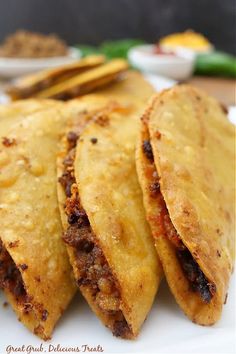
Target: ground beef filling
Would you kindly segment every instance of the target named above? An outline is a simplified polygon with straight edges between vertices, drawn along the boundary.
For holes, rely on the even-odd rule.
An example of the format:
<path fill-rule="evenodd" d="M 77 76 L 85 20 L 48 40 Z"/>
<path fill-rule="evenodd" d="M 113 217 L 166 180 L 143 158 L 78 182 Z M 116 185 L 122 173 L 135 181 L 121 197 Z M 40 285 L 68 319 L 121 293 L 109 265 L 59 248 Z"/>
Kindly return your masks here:
<path fill-rule="evenodd" d="M 26 303 L 27 301 L 27 296 L 26 292 L 24 288 L 23 282 L 20 271 L 18 269 L 14 263 L 11 257 L 3 245 L 2 241 L 0 239 L 0 288 L 5 289 L 11 292 L 14 296 L 17 301 L 18 302 L 22 303 Z"/>
<path fill-rule="evenodd" d="M 151 197 L 159 197 L 161 207 L 160 220 L 162 229 L 176 250 L 176 254 L 180 263 L 182 269 L 185 275 L 189 282 L 191 290 L 199 293 L 201 298 L 204 303 L 210 303 L 210 302 L 216 291 L 215 285 L 210 283 L 207 279 L 197 263 L 192 256 L 190 252 L 183 243 L 172 223 L 165 203 L 164 199 L 161 194 L 159 181 L 159 177 L 155 169 L 155 174 L 152 179 L 152 182 L 149 188 Z M 151 145 L 149 140 L 144 140 L 142 146 L 143 152 L 146 157 L 150 163 L 154 163 L 154 159 Z"/>
<path fill-rule="evenodd" d="M 87 216 L 80 203 L 77 187 L 75 180 L 73 167 L 74 163 L 76 143 L 78 137 L 74 132 L 70 132 L 67 136 L 68 153 L 63 162 L 64 168 L 63 174 L 59 179 L 67 197 L 65 207 L 65 211 L 67 215 L 69 225 L 63 236 L 64 241 L 69 245 L 74 248 L 80 277 L 77 281 L 78 287 L 87 287 L 92 295 L 96 304 L 104 314 L 109 315 L 112 319 L 113 324 L 112 329 L 115 336 L 125 337 L 130 333 L 130 329 L 120 309 L 120 293 L 108 264 L 101 249 L 97 244 Z"/>

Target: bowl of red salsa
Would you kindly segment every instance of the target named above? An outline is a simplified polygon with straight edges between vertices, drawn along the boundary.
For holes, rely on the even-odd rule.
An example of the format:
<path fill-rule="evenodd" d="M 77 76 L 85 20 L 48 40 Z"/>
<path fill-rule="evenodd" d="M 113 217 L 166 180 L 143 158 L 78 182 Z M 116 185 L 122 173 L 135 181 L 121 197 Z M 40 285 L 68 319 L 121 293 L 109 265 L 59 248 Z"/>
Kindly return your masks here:
<path fill-rule="evenodd" d="M 131 48 L 128 53 L 128 57 L 131 64 L 136 68 L 144 72 L 149 73 L 155 74 L 167 77 L 176 80 L 182 81 L 188 79 L 192 74 L 194 69 L 195 55 L 193 52 L 185 48 L 168 49 L 156 44 L 151 45 L 147 45 L 142 45 Z"/>

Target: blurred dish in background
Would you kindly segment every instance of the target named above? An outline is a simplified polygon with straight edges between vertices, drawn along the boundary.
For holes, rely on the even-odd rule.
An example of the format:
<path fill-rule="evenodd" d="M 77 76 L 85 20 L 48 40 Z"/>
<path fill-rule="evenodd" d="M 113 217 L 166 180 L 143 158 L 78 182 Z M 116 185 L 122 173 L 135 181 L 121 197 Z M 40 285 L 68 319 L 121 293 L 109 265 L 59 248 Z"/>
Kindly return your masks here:
<path fill-rule="evenodd" d="M 236 77 L 236 60 L 235 56 L 219 51 L 215 50 L 214 46 L 210 43 L 206 37 L 199 33 L 197 33 L 191 30 L 189 30 L 182 33 L 177 33 L 171 34 L 163 38 L 156 44 L 156 48 L 155 50 L 157 54 L 161 54 L 161 52 L 165 52 L 169 51 L 169 53 L 177 54 L 183 52 L 187 53 L 188 52 L 196 57 L 195 60 L 195 69 L 194 74 L 200 75 L 213 76 L 232 77 Z"/>
<path fill-rule="evenodd" d="M 17 77 L 42 70 L 72 63 L 77 60 L 81 57 L 81 55 L 78 49 L 70 48 L 69 47 L 68 54 L 65 56 L 60 57 L 42 58 L 23 59 L 19 58 L 0 58 L 0 77 L 8 78 L 12 78 Z"/>
<path fill-rule="evenodd" d="M 38 58 L 57 57 L 66 56 L 68 53 L 68 47 L 64 41 L 54 34 L 45 35 L 40 33 L 36 33 L 28 31 L 22 30 L 18 30 L 13 34 L 9 35 L 0 46 L 0 57 L 15 58 Z"/>
<path fill-rule="evenodd" d="M 80 58 L 82 53 L 77 49 L 68 47 L 63 40 L 62 40 L 57 36 L 53 34 L 47 35 L 25 31 L 18 31 L 7 38 L 0 47 L 0 77 L 11 78 L 20 76 L 45 69 L 67 64 L 69 64 Z"/>
<path fill-rule="evenodd" d="M 0 77 L 8 78 L 12 78 L 17 77 L 42 70 L 72 63 L 78 60 L 81 56 L 79 50 L 73 48 L 69 48 L 67 56 L 58 57 L 44 58 L 21 59 L 21 58 L 0 58 Z"/>
<path fill-rule="evenodd" d="M 129 52 L 129 59 L 131 64 L 142 71 L 158 75 L 163 75 L 169 78 L 179 80 L 185 80 L 191 75 L 194 68 L 194 74 L 205 75 L 214 75 L 226 77 L 236 77 L 236 61 L 235 57 L 226 53 L 215 51 L 213 46 L 206 37 L 191 30 L 180 33 L 174 33 L 160 39 L 158 43 L 144 47 L 147 43 L 141 39 L 133 39 L 131 38 L 118 40 L 106 41 L 97 46 L 85 45 L 75 45 L 81 52 L 83 56 L 94 54 L 101 54 L 110 59 L 119 58 L 127 58 Z M 145 49 L 145 56 L 135 50 L 141 46 Z M 147 51 L 149 55 L 147 59 Z"/>
<path fill-rule="evenodd" d="M 214 48 L 212 44 L 203 35 L 190 30 L 180 33 L 174 33 L 160 39 L 156 44 L 139 46 L 132 48 L 127 54 L 132 65 L 145 72 L 161 75 L 176 80 L 186 80 L 193 74 L 196 58 L 199 53 L 211 53 Z"/>
<path fill-rule="evenodd" d="M 128 53 L 128 58 L 132 65 L 137 68 L 144 72 L 149 73 L 156 74 L 170 78 L 176 80 L 184 80 L 191 76 L 192 72 L 193 74 L 195 57 L 192 53 L 183 49 L 178 49 L 174 51 L 169 51 L 156 52 L 157 48 L 156 45 L 142 45 L 132 48 Z"/>
<path fill-rule="evenodd" d="M 156 45 L 164 50 L 174 50 L 182 48 L 187 49 L 196 53 L 204 53 L 211 52 L 214 48 L 212 44 L 210 43 L 206 37 L 199 33 L 197 33 L 191 30 L 187 30 L 187 31 L 180 33 L 176 33 L 168 35 L 167 36 L 162 38 Z"/>

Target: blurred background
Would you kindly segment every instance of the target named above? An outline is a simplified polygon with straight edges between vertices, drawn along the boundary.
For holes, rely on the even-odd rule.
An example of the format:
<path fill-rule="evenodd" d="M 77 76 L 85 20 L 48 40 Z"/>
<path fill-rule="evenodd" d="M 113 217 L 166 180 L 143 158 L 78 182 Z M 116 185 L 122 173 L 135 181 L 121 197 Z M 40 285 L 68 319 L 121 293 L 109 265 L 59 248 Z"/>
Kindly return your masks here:
<path fill-rule="evenodd" d="M 0 0 L 0 91 L 4 90 L 5 82 L 30 73 L 56 66 L 64 65 L 91 54 L 103 54 L 109 60 L 116 58 L 128 59 L 130 65 L 149 76 L 148 80 L 153 82 L 158 90 L 172 86 L 178 82 L 186 82 L 200 87 L 212 94 L 227 105 L 235 105 L 236 51 L 236 0 L 103 0 Z"/>
<path fill-rule="evenodd" d="M 127 38 L 141 38 L 149 42 L 157 41 L 161 37 L 174 32 L 179 32 L 189 29 L 202 33 L 220 50 L 235 54 L 236 50 L 236 25 L 235 21 L 236 7 L 236 0 L 230 0 L 118 0 L 19 0 L 0 0 L 0 7 L 1 20 L 0 25 L 0 42 L 4 39 L 6 35 L 15 31 L 20 28 L 41 32 L 46 34 L 52 32 L 56 33 L 70 44 L 82 43 L 91 44 L 98 44 L 105 40 Z"/>

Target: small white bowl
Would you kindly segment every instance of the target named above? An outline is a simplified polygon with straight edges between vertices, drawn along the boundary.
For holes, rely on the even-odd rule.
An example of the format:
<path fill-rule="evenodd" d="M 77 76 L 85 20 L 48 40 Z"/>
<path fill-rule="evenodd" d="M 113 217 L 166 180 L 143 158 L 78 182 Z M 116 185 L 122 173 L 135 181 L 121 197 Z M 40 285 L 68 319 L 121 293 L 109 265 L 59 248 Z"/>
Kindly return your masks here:
<path fill-rule="evenodd" d="M 137 68 L 144 72 L 149 73 L 161 75 L 175 80 L 185 80 L 190 77 L 193 72 L 195 59 L 195 54 L 191 51 L 180 48 L 174 51 L 175 55 L 167 54 L 155 54 L 154 50 L 156 46 L 152 45 L 142 45 L 140 46 L 136 46 L 129 50 L 128 55 L 129 60 L 132 65 Z"/>
<path fill-rule="evenodd" d="M 45 69 L 63 65 L 72 63 L 73 62 L 81 57 L 81 52 L 77 49 L 73 48 L 69 48 L 68 55 L 59 57 L 39 58 L 6 58 L 0 57 L 0 77 L 8 78 L 12 78 L 17 77 L 28 74 Z"/>

